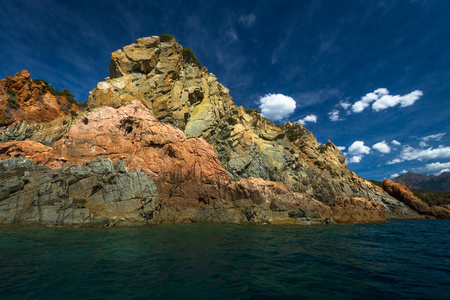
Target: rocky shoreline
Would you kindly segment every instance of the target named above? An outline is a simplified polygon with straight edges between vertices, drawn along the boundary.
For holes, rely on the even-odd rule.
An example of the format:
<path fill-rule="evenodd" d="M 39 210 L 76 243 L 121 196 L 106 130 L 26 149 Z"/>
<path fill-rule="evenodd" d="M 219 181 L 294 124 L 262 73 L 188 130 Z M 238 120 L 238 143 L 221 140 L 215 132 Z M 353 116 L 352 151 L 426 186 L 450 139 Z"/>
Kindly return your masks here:
<path fill-rule="evenodd" d="M 81 227 L 104 227 L 170 223 L 292 224 L 298 225 L 344 223 L 386 222 L 386 218 L 408 219 L 446 216 L 430 210 L 420 210 L 404 201 L 400 201 L 349 170 L 342 154 L 331 141 L 321 146 L 312 134 L 299 124 L 277 125 L 261 117 L 258 112 L 246 110 L 234 104 L 228 92 L 208 70 L 184 60 L 182 47 L 172 38 L 154 36 L 140 39 L 135 43 L 113 53 L 111 60 L 110 77 L 99 83 L 90 94 L 86 109 L 61 95 L 51 95 L 46 84 L 31 80 L 28 72 L 24 71 L 0 81 L 0 104 L 7 116 L 0 128 L 0 224 Z M 12 88 L 16 105 L 11 106 Z M 48 112 L 39 119 L 39 110 Z"/>

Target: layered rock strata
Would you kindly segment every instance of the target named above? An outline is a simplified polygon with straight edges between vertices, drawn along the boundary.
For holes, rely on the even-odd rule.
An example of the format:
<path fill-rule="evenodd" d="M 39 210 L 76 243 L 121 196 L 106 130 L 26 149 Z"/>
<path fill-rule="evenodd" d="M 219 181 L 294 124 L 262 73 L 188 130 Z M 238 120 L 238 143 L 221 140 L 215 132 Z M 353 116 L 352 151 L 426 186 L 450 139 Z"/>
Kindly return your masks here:
<path fill-rule="evenodd" d="M 118 109 L 104 107 L 85 114 L 70 130 L 63 138 L 50 147 L 31 141 L 11 142 L 0 144 L 0 159 L 8 162 L 12 158 L 20 157 L 51 168 L 53 172 L 61 175 L 41 176 L 44 181 L 29 185 L 29 177 L 14 179 L 24 183 L 21 189 L 11 189 L 0 203 L 9 207 L 15 203 L 18 211 L 26 211 L 28 206 L 39 201 L 36 195 L 31 195 L 24 198 L 21 191 L 26 187 L 31 191 L 48 181 L 50 177 L 71 177 L 68 170 L 87 163 L 86 167 L 92 169 L 91 164 L 98 165 L 98 160 L 102 157 L 110 159 L 121 166 L 125 165 L 137 173 L 139 181 L 141 174 L 145 174 L 157 188 L 158 197 L 152 192 L 150 198 L 159 200 L 148 200 L 145 193 L 140 189 L 128 194 L 141 196 L 131 196 L 135 201 L 132 207 L 127 204 L 128 210 L 125 210 L 123 223 L 138 222 L 136 223 L 195 222 L 252 223 L 293 224 L 324 223 L 334 222 L 333 216 L 339 216 L 337 221 L 348 222 L 374 222 L 385 221 L 380 216 L 380 210 L 384 212 L 383 206 L 374 200 L 350 199 L 353 211 L 349 212 L 352 217 L 342 217 L 351 205 L 340 205 L 329 206 L 312 198 L 309 194 L 295 192 L 290 186 L 282 183 L 267 181 L 260 178 L 249 178 L 232 182 L 210 145 L 200 138 L 187 138 L 182 131 L 167 124 L 161 124 L 139 101 Z M 117 193 L 107 197 L 108 201 L 99 200 L 102 208 L 92 209 L 88 200 L 82 208 L 88 208 L 93 218 L 100 218 L 106 224 L 113 224 L 119 217 L 119 210 L 112 209 L 116 214 L 108 215 L 112 200 L 125 203 L 129 200 L 125 194 Z M 91 178 L 80 198 L 93 196 L 100 187 L 105 187 L 109 181 L 110 170 L 97 178 L 101 183 Z M 143 217 L 139 208 L 142 203 L 155 203 L 161 203 L 160 209 L 153 209 L 151 218 Z M 4 218 L 4 223 L 13 220 L 25 220 L 19 217 Z M 135 181 L 137 188 L 152 184 Z M 34 166 L 45 174 L 44 167 Z M 33 169 L 30 165 L 34 177 L 40 177 Z M 67 195 L 64 191 L 58 190 L 54 193 Z M 90 219 L 88 223 L 97 223 L 96 219 Z M 68 186 L 58 182 L 55 186 Z M 75 197 L 69 192 L 67 199 Z M 121 188 L 109 187 L 107 191 Z M 4 182 L 0 186 L 11 186 Z M 28 216 L 26 220 L 36 220 Z M 82 173 L 100 173 L 96 171 Z M 67 225 L 61 222 L 56 225 Z"/>
<path fill-rule="evenodd" d="M 99 158 L 82 166 L 74 165 L 58 170 L 52 170 L 47 167 L 35 164 L 29 160 L 21 158 L 14 158 L 0 161 L 0 171 L 2 175 L 0 179 L 0 223 L 9 224 L 82 227 L 128 225 L 144 224 L 151 223 L 158 213 L 161 207 L 161 201 L 154 182 L 143 173 L 130 171 L 121 160 L 114 164 L 109 159 Z"/>
<path fill-rule="evenodd" d="M 256 177 L 290 185 L 294 191 L 307 194 L 329 205 L 338 197 L 359 197 L 368 199 L 372 198 L 384 205 L 388 218 L 415 218 L 417 214 L 402 203 L 392 198 L 382 190 L 348 170 L 344 157 L 333 143 L 319 144 L 312 134 L 299 124 L 286 123 L 282 126 L 274 124 L 260 116 L 257 111 L 245 111 L 243 107 L 237 107 L 233 102 L 228 90 L 205 68 L 199 69 L 196 65 L 188 63 L 183 59 L 182 48 L 175 40 L 155 36 L 138 39 L 136 43 L 112 53 L 110 69 L 110 77 L 101 83 L 90 93 L 88 104 L 90 108 L 105 106 L 120 107 L 136 99 L 145 105 L 157 119 L 164 123 L 169 123 L 184 131 L 187 137 L 203 138 L 211 145 L 225 170 L 234 182 L 251 177 Z"/>

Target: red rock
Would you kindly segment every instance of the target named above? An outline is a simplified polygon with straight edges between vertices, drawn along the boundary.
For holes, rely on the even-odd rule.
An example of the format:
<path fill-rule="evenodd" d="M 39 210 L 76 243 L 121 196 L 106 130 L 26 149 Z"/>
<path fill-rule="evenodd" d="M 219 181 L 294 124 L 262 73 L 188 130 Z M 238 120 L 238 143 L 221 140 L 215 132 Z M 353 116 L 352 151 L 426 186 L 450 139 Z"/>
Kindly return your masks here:
<path fill-rule="evenodd" d="M 79 112 L 78 106 L 69 102 L 65 96 L 54 96 L 48 91 L 44 93 L 47 87 L 43 82 L 37 83 L 32 80 L 28 71 L 24 70 L 11 77 L 6 77 L 0 81 L 0 126 L 4 126 L 9 125 L 17 121 L 26 121 L 30 123 L 38 123 L 49 122 L 60 116 L 70 115 L 70 111 Z"/>
<path fill-rule="evenodd" d="M 103 107 L 87 113 L 75 124 L 65 136 L 54 144 L 53 148 L 34 142 L 12 142 L 0 144 L 0 160 L 12 157 L 24 157 L 55 169 L 61 168 L 71 164 L 83 164 L 102 156 L 115 161 L 124 160 L 127 166 L 136 171 L 142 171 L 154 180 L 165 207 L 177 206 L 197 208 L 216 199 L 231 201 L 249 198 L 253 203 L 269 208 L 272 202 L 276 202 L 290 209 L 295 208 L 317 211 L 325 218 L 333 216 L 338 222 L 385 222 L 384 207 L 374 201 L 360 198 L 345 198 L 335 202 L 331 208 L 308 195 L 294 192 L 290 186 L 282 183 L 266 181 L 260 178 L 248 178 L 234 183 L 225 171 L 212 147 L 203 138 L 193 138 L 187 139 L 182 131 L 170 125 L 160 123 L 138 100 L 129 105 L 116 109 L 109 107 Z"/>
<path fill-rule="evenodd" d="M 55 155 L 53 149 L 40 143 L 32 141 L 20 141 L 16 142 L 12 142 L 0 143 L 0 160 L 3 160 L 16 157 L 20 157 L 28 159 L 32 161 L 37 164 L 41 164 L 45 165 L 52 164 L 55 160 Z"/>

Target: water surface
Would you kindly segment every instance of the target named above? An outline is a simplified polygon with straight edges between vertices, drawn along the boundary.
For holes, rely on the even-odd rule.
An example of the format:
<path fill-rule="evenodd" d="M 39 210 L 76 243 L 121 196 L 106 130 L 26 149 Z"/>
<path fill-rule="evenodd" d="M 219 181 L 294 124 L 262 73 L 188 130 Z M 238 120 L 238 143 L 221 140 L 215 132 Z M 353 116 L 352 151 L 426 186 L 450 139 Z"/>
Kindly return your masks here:
<path fill-rule="evenodd" d="M 0 227 L 0 299 L 7 299 L 193 299 L 395 299 L 446 299 L 450 293 L 450 220 L 422 220 L 418 221 L 390 221 L 385 224 L 364 224 L 290 227 L 215 225 L 163 225 L 133 228 L 81 229 Z"/>

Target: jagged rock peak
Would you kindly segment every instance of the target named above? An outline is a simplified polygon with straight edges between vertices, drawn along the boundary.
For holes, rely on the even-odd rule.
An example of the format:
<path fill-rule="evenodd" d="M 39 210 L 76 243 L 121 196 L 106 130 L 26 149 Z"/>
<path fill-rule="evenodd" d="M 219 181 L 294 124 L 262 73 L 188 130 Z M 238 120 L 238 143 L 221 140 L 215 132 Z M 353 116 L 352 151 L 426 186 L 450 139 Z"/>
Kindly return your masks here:
<path fill-rule="evenodd" d="M 128 74 L 138 73 L 143 74 L 148 74 L 155 70 L 157 74 L 173 73 L 177 74 L 180 70 L 182 63 L 189 63 L 201 66 L 191 50 L 187 48 L 185 49 L 178 44 L 173 36 L 169 35 L 162 35 L 158 36 L 144 37 L 136 40 L 136 42 L 112 53 L 110 65 L 110 79 L 120 78 Z"/>
<path fill-rule="evenodd" d="M 30 74 L 27 70 L 23 70 L 12 77 L 9 76 L 0 80 L 0 127 L 10 125 L 15 122 L 26 121 L 29 123 L 41 123 L 51 121 L 58 117 L 69 115 L 77 115 L 79 112 L 78 102 L 73 99 L 73 95 L 66 88 L 59 92 L 54 89 L 52 85 L 42 80 L 37 79 L 33 80 L 30 78 Z"/>
<path fill-rule="evenodd" d="M 397 201 L 391 198 L 379 188 L 361 178 L 349 170 L 342 154 L 332 142 L 320 145 L 312 133 L 299 124 L 277 125 L 262 117 L 256 112 L 235 105 L 227 89 L 205 68 L 200 69 L 197 64 L 183 58 L 183 49 L 172 37 L 164 41 L 159 37 L 141 38 L 135 43 L 113 53 L 111 59 L 111 77 L 102 82 L 89 94 L 88 106 L 92 109 L 103 106 L 118 108 L 138 100 L 161 122 L 170 124 L 182 130 L 189 137 L 204 138 L 212 147 L 224 168 L 233 181 L 253 177 L 289 184 L 297 192 L 306 193 L 327 204 L 331 202 L 337 197 L 354 197 L 373 198 L 386 206 L 389 215 L 397 216 L 397 211 L 404 209 L 404 205 L 396 206 Z"/>

